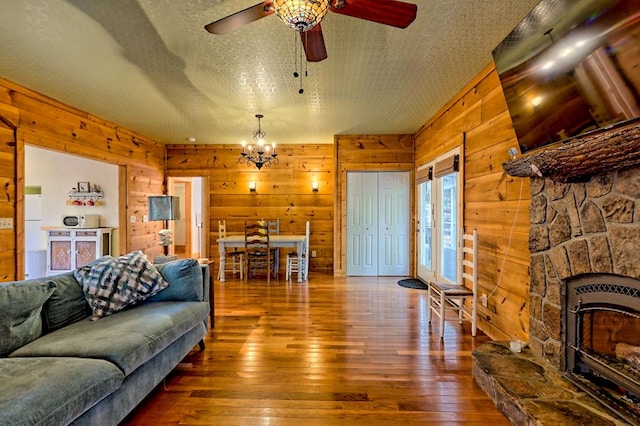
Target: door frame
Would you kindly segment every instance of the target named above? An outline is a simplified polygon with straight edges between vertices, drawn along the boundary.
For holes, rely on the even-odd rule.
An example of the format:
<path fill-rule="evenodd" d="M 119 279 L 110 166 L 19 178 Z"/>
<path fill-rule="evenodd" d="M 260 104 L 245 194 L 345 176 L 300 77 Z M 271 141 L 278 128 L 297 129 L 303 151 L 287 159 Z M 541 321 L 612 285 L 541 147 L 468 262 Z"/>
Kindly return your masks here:
<path fill-rule="evenodd" d="M 417 224 L 422 220 L 420 208 L 420 185 L 415 185 L 414 193 L 416 198 L 415 210 L 414 212 L 416 224 L 416 239 L 415 252 L 413 257 L 416 265 L 415 276 L 427 281 L 433 280 L 437 280 L 441 282 L 448 282 L 441 275 L 439 268 L 441 257 L 441 242 L 438 235 L 442 225 L 436 218 L 440 216 L 436 213 L 439 207 L 436 205 L 440 200 L 440 185 L 434 183 L 441 178 L 435 177 L 435 173 L 436 163 L 448 158 L 458 155 L 459 157 L 457 176 L 457 189 L 456 236 L 455 246 L 456 248 L 456 265 L 460 265 L 462 258 L 462 236 L 464 228 L 464 169 L 463 146 L 458 146 L 419 166 L 418 170 L 432 168 L 434 175 L 432 180 L 431 197 L 432 244 L 432 270 L 428 270 L 424 276 L 420 276 L 419 259 L 420 249 L 418 246 L 422 240 L 421 227 Z M 460 267 L 456 267 L 456 282 L 460 282 L 461 274 Z"/>
<path fill-rule="evenodd" d="M 200 255 L 201 258 L 211 258 L 212 249 L 211 248 L 211 241 L 215 241 L 210 234 L 210 210 L 211 206 L 210 183 L 210 176 L 196 173 L 189 173 L 189 171 L 185 171 L 169 169 L 165 171 L 165 179 L 169 187 L 169 182 L 182 182 L 196 178 L 202 178 L 202 183 L 201 218 L 202 226 L 200 229 L 203 239 L 200 244 L 204 250 Z M 217 225 L 215 228 L 217 234 Z M 190 214 L 194 214 L 193 210 Z"/>

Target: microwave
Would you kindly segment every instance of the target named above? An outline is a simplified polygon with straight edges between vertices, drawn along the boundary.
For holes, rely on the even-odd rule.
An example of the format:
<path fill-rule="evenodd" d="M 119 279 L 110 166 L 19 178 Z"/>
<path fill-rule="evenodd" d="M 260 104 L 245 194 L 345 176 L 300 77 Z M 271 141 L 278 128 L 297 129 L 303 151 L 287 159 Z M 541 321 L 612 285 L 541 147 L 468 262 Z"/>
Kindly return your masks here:
<path fill-rule="evenodd" d="M 63 215 L 62 220 L 63 226 L 69 228 L 100 228 L 100 216 L 96 214 L 86 214 L 84 215 Z"/>

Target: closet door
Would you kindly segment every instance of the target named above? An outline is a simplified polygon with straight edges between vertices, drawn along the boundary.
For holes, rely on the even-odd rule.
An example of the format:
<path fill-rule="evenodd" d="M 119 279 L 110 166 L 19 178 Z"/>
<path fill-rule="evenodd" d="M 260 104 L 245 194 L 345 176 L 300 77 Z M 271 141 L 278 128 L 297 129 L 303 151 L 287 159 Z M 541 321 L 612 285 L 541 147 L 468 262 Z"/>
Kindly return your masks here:
<path fill-rule="evenodd" d="M 369 173 L 347 172 L 347 275 L 366 276 L 378 276 L 378 173 Z"/>
<path fill-rule="evenodd" d="M 379 172 L 378 177 L 379 219 L 378 234 L 378 275 L 395 276 L 405 276 L 409 274 L 409 193 L 410 187 L 409 180 L 410 174 L 406 172 Z"/>
<path fill-rule="evenodd" d="M 409 182 L 410 173 L 406 172 L 347 172 L 347 276 L 376 276 L 381 275 L 404 276 L 409 275 L 409 221 L 410 217 Z"/>

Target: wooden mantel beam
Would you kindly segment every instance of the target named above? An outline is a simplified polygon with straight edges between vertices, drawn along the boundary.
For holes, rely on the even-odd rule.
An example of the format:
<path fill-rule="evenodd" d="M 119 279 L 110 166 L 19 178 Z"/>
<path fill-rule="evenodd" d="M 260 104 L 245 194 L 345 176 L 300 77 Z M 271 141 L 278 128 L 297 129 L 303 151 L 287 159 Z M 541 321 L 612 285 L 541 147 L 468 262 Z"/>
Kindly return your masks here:
<path fill-rule="evenodd" d="M 520 157 L 503 163 L 503 168 L 509 175 L 519 177 L 543 177 L 562 182 L 574 182 L 587 181 L 593 176 L 608 172 L 640 165 L 640 119 L 636 119 L 630 124 L 620 127 L 575 138 L 568 142 L 530 153 L 526 153 Z"/>

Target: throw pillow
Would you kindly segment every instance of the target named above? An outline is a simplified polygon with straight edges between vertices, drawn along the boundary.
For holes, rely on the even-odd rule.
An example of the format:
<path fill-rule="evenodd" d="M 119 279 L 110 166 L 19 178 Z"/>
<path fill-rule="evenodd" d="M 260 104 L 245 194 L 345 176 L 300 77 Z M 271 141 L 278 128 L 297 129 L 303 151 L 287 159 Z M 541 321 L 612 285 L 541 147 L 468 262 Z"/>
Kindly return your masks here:
<path fill-rule="evenodd" d="M 84 296 L 82 288 L 76 280 L 72 272 L 48 277 L 48 279 L 56 284 L 56 289 L 43 306 L 43 324 L 45 327 L 44 333 L 51 332 L 83 319 L 91 315 L 91 311 L 87 302 Z"/>
<path fill-rule="evenodd" d="M 56 286 L 53 282 L 38 280 L 4 283 L 0 285 L 0 356 L 3 356 L 39 337 L 42 333 L 42 323 L 41 314 L 42 306 L 55 290 Z"/>
<path fill-rule="evenodd" d="M 170 284 L 168 288 L 158 293 L 147 301 L 149 302 L 168 301 L 203 301 L 203 286 L 202 267 L 195 259 L 187 258 L 155 265 L 160 273 Z"/>
<path fill-rule="evenodd" d="M 149 262 L 141 251 L 137 251 L 115 258 L 106 258 L 80 268 L 74 271 L 74 276 L 81 285 L 86 299 L 93 313 L 92 320 L 98 319 L 120 311 L 126 307 L 144 300 L 152 296 L 169 285 L 156 268 Z"/>

